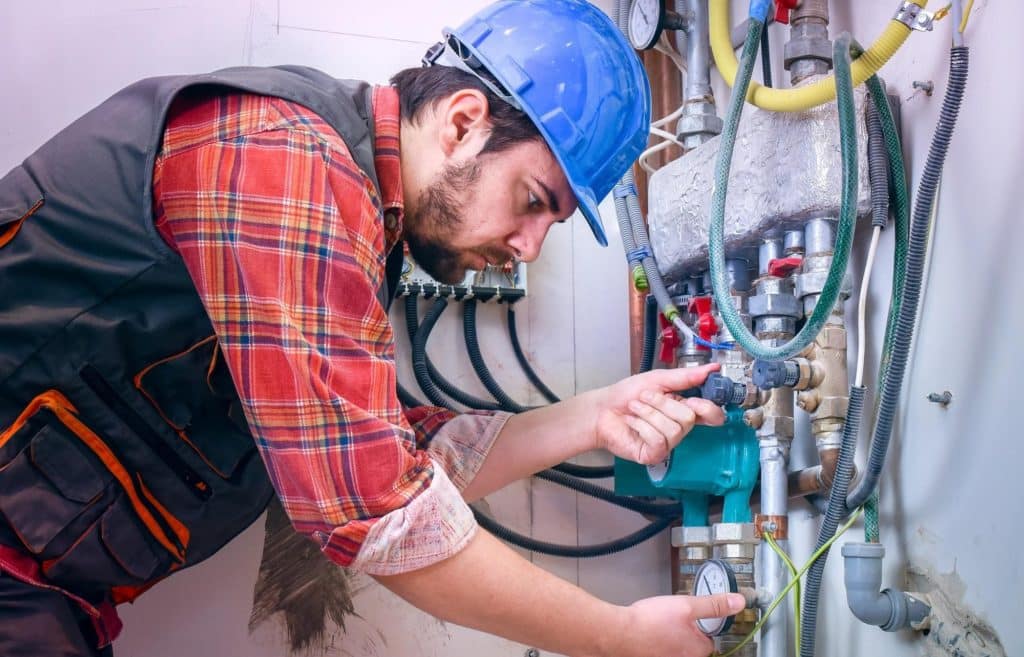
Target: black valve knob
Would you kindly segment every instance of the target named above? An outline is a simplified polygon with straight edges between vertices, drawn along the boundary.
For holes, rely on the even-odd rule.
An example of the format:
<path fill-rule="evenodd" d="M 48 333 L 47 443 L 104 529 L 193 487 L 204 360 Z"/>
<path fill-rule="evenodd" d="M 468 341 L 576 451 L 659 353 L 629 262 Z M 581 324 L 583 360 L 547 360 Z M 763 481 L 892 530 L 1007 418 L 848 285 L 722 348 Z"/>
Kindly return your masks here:
<path fill-rule="evenodd" d="M 763 390 L 767 390 L 782 387 L 793 387 L 799 379 L 799 369 L 796 363 L 790 360 L 778 361 L 756 360 L 753 366 L 752 379 L 754 385 Z"/>
<path fill-rule="evenodd" d="M 720 406 L 739 405 L 747 398 L 747 388 L 745 384 L 735 382 L 731 379 L 719 373 L 711 373 L 701 387 L 701 396 L 706 399 Z"/>

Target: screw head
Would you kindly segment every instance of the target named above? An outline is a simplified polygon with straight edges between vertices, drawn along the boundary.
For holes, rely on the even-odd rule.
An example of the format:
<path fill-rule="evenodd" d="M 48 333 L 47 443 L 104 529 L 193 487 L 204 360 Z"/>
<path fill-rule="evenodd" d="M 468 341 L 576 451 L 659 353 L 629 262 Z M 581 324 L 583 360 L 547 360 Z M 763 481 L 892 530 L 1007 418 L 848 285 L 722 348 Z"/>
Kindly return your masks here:
<path fill-rule="evenodd" d="M 540 651 L 535 648 L 530 648 L 524 652 L 524 657 L 540 657 Z"/>

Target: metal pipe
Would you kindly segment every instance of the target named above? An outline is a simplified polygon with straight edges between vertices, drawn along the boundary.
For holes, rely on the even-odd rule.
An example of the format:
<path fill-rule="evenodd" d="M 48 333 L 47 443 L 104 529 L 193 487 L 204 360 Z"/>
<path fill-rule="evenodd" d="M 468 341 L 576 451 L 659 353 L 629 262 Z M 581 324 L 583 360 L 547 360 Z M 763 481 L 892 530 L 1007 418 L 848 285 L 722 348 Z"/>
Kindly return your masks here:
<path fill-rule="evenodd" d="M 788 445 L 786 440 L 760 440 L 761 492 L 760 515 L 765 516 L 785 516 L 788 512 L 787 483 L 787 467 Z M 788 605 L 784 604 L 777 607 L 762 628 L 758 644 L 760 657 L 783 657 L 787 656 L 787 629 L 790 622 Z M 758 587 L 766 590 L 773 597 L 786 586 L 789 574 L 781 558 L 764 543 L 759 546 L 760 561 Z M 776 541 L 784 551 L 788 551 L 788 540 L 783 536 Z"/>
<path fill-rule="evenodd" d="M 758 257 L 758 272 L 759 276 L 767 276 L 770 261 L 784 256 L 784 245 L 783 240 L 777 237 L 764 238 L 759 246 Z"/>
<path fill-rule="evenodd" d="M 783 520 L 788 512 L 787 462 L 794 434 L 793 411 L 794 392 L 792 388 L 773 388 L 758 409 L 756 433 L 759 441 L 761 474 L 759 519 L 775 523 L 774 539 L 785 549 L 788 543 Z M 754 316 L 758 339 L 764 343 L 774 345 L 788 341 L 795 331 L 795 321 L 799 313 L 791 279 L 769 275 L 770 261 L 784 256 L 785 244 L 782 238 L 772 237 L 762 241 L 759 249 L 758 278 L 755 288 L 759 303 L 753 305 L 759 314 Z M 790 623 L 788 606 L 781 604 L 763 625 L 758 645 L 760 657 L 787 657 L 787 629 Z M 780 557 L 763 542 L 759 547 L 758 587 L 764 589 L 773 597 L 780 592 L 788 580 L 788 570 Z"/>
<path fill-rule="evenodd" d="M 829 13 L 827 0 L 803 0 L 791 15 L 790 40 L 784 45 L 784 66 L 791 74 L 791 82 L 794 86 L 801 81 L 811 76 L 827 74 L 832 66 L 832 45 L 828 36 Z"/>
<path fill-rule="evenodd" d="M 832 253 L 835 239 L 834 235 L 835 231 L 835 224 L 834 220 L 823 218 L 810 219 L 805 225 L 804 234 L 804 239 L 805 251 L 808 256 L 812 256 Z"/>
<path fill-rule="evenodd" d="M 708 9 L 707 0 L 676 0 L 675 4 L 678 12 L 686 17 L 686 56 L 687 70 L 683 95 L 683 102 L 713 98 L 710 75 L 711 66 Z"/>
<path fill-rule="evenodd" d="M 710 74 L 711 63 L 708 6 L 708 0 L 675 0 L 676 9 L 685 19 L 684 29 L 685 35 L 686 80 L 683 92 L 683 104 L 684 112 L 677 125 L 677 133 L 685 151 L 689 151 L 721 133 L 723 123 L 717 114 Z"/>

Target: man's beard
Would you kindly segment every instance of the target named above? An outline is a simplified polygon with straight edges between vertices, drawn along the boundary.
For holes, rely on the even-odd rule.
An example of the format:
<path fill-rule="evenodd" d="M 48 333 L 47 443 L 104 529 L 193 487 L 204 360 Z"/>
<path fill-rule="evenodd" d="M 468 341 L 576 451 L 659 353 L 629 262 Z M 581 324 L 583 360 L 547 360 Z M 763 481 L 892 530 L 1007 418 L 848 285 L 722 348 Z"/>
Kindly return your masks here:
<path fill-rule="evenodd" d="M 464 210 L 474 197 L 481 170 L 479 162 L 474 159 L 462 163 L 447 164 L 430 185 L 419 194 L 416 212 L 407 218 L 404 236 L 412 256 L 420 267 L 435 280 L 448 284 L 457 284 L 465 278 L 466 265 L 461 262 L 460 253 L 448 246 L 452 238 L 465 224 Z"/>

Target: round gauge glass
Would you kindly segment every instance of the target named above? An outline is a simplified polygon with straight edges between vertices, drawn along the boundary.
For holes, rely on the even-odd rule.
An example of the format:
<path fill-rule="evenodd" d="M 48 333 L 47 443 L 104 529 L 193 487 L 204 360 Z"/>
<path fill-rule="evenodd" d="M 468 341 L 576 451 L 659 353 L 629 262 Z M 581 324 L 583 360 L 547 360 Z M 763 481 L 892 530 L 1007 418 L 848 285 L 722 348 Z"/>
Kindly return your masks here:
<path fill-rule="evenodd" d="M 702 596 L 725 593 L 736 593 L 738 589 L 735 575 L 731 567 L 725 561 L 714 559 L 705 562 L 696 573 L 693 594 L 697 596 Z M 708 636 L 716 636 L 726 631 L 732 625 L 733 615 L 719 618 L 709 618 L 697 620 L 698 628 Z"/>
<path fill-rule="evenodd" d="M 644 50 L 652 48 L 658 42 L 663 26 L 663 9 L 660 0 L 632 0 L 628 15 L 628 36 L 634 48 L 638 50 Z"/>

